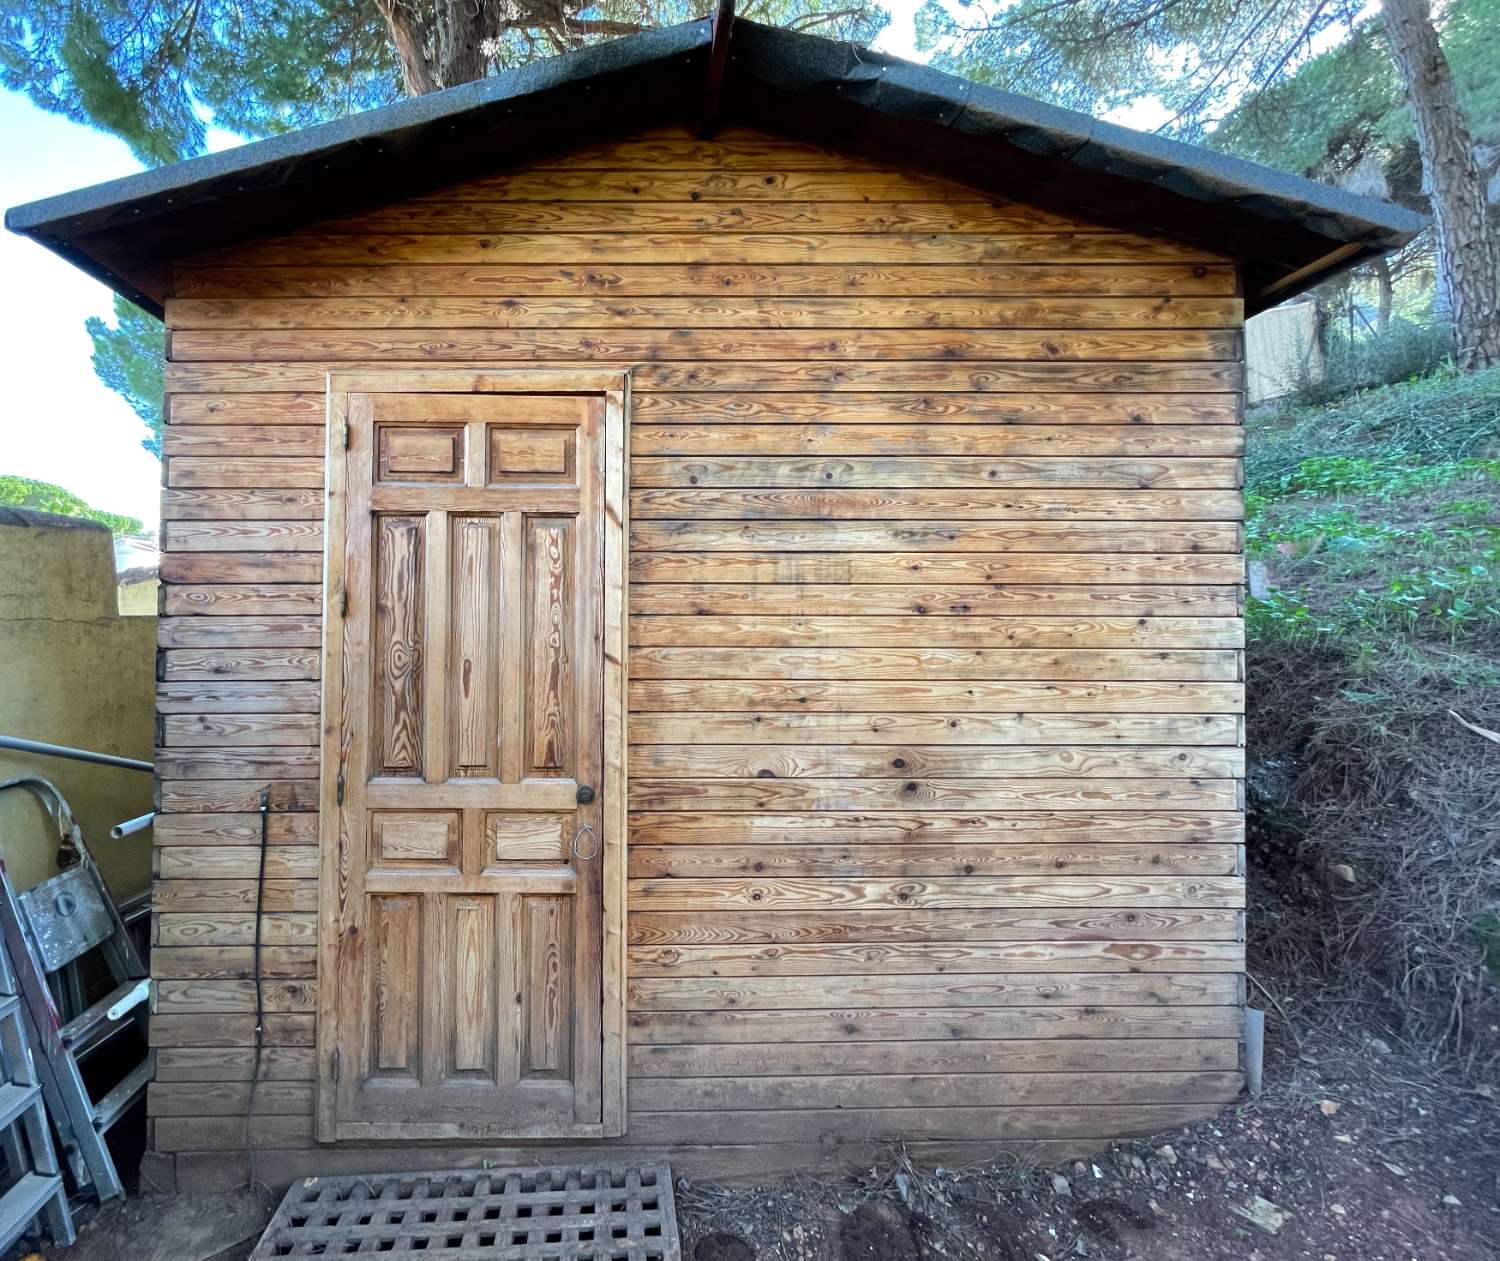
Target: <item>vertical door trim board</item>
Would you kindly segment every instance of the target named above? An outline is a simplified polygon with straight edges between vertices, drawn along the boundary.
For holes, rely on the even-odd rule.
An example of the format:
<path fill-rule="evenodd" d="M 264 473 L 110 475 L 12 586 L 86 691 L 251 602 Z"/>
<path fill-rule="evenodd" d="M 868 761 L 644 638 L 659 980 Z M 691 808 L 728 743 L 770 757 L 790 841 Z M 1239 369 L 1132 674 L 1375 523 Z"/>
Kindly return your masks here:
<path fill-rule="evenodd" d="M 320 739 L 317 1064 L 316 1132 L 319 1143 L 336 1142 L 337 1065 L 335 1039 L 329 1036 L 337 1026 L 338 1004 L 333 892 L 352 857 L 342 852 L 337 784 L 341 756 L 332 738 L 340 729 L 344 687 L 343 610 L 347 498 L 345 450 L 349 393 L 595 394 L 605 398 L 603 552 L 603 690 L 604 790 L 602 978 L 602 1107 L 600 1123 L 581 1123 L 541 1135 L 518 1133 L 516 1137 L 600 1138 L 624 1136 L 626 1129 L 626 907 L 627 749 L 625 741 L 627 705 L 628 440 L 630 381 L 628 372 L 420 371 L 327 373 L 321 717 Z"/>

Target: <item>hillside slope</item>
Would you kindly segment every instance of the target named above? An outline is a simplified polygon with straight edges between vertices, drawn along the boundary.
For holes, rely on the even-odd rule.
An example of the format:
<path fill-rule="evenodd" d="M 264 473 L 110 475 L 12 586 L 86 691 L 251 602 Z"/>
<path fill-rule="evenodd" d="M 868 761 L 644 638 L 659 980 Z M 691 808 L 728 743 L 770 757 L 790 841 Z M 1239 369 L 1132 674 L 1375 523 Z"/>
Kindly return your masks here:
<path fill-rule="evenodd" d="M 1478 1071 L 1500 1062 L 1500 741 L 1500 654 L 1500 373 L 1499 369 L 1466 377 L 1444 374 L 1357 394 L 1329 406 L 1262 411 L 1250 421 L 1247 467 L 1247 541 L 1254 592 L 1247 603 L 1252 905 L 1249 921 L 1253 973 L 1279 993 L 1319 1003 L 1356 998 L 1394 1033 L 1436 1056 L 1456 1053 Z"/>

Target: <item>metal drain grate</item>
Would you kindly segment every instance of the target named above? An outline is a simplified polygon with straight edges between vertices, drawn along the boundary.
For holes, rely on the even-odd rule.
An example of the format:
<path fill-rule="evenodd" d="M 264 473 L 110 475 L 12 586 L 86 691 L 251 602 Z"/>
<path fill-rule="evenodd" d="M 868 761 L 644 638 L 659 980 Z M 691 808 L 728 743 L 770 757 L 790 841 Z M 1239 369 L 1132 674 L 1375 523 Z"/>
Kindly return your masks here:
<path fill-rule="evenodd" d="M 419 1257 L 444 1261 L 680 1261 L 681 1254 L 669 1168 L 661 1164 L 636 1167 L 563 1167 L 309 1178 L 290 1188 L 249 1261 L 289 1257 L 383 1256 L 393 1260 Z"/>

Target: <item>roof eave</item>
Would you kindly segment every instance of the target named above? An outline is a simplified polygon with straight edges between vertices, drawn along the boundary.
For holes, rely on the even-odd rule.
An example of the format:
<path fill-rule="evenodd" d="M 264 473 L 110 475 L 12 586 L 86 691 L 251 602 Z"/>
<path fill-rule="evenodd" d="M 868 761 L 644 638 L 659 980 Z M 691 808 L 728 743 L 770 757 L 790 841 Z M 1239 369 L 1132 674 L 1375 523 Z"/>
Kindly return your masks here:
<path fill-rule="evenodd" d="M 741 21 L 735 27 L 724 88 L 724 119 L 940 172 L 1005 196 L 1048 204 L 1125 228 L 1179 237 L 1242 263 L 1250 308 L 1277 303 L 1333 273 L 1409 241 L 1426 222 L 1411 211 L 1199 148 L 1134 131 L 848 44 Z M 171 259 L 344 215 L 566 148 L 676 121 L 695 121 L 709 64 L 712 25 L 705 19 L 622 39 L 357 116 L 14 208 L 6 213 L 6 227 L 31 237 L 145 308 L 159 314 Z"/>

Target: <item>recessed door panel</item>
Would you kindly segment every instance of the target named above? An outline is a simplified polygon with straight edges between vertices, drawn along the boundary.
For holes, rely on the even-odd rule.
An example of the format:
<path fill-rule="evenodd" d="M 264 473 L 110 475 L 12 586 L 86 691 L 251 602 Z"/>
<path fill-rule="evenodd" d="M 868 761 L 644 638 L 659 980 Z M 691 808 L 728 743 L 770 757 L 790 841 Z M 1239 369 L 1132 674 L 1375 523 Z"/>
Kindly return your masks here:
<path fill-rule="evenodd" d="M 424 578 L 424 521 L 417 515 L 381 515 L 374 523 L 374 587 L 371 593 L 374 636 L 373 653 L 373 707 L 375 773 L 388 776 L 421 776 L 424 747 L 422 666 L 425 634 L 423 622 Z"/>
<path fill-rule="evenodd" d="M 530 518 L 525 525 L 525 605 L 529 635 L 525 653 L 528 667 L 526 746 L 528 772 L 535 775 L 566 775 L 572 770 L 576 640 L 575 575 L 575 521 L 570 518 Z"/>

